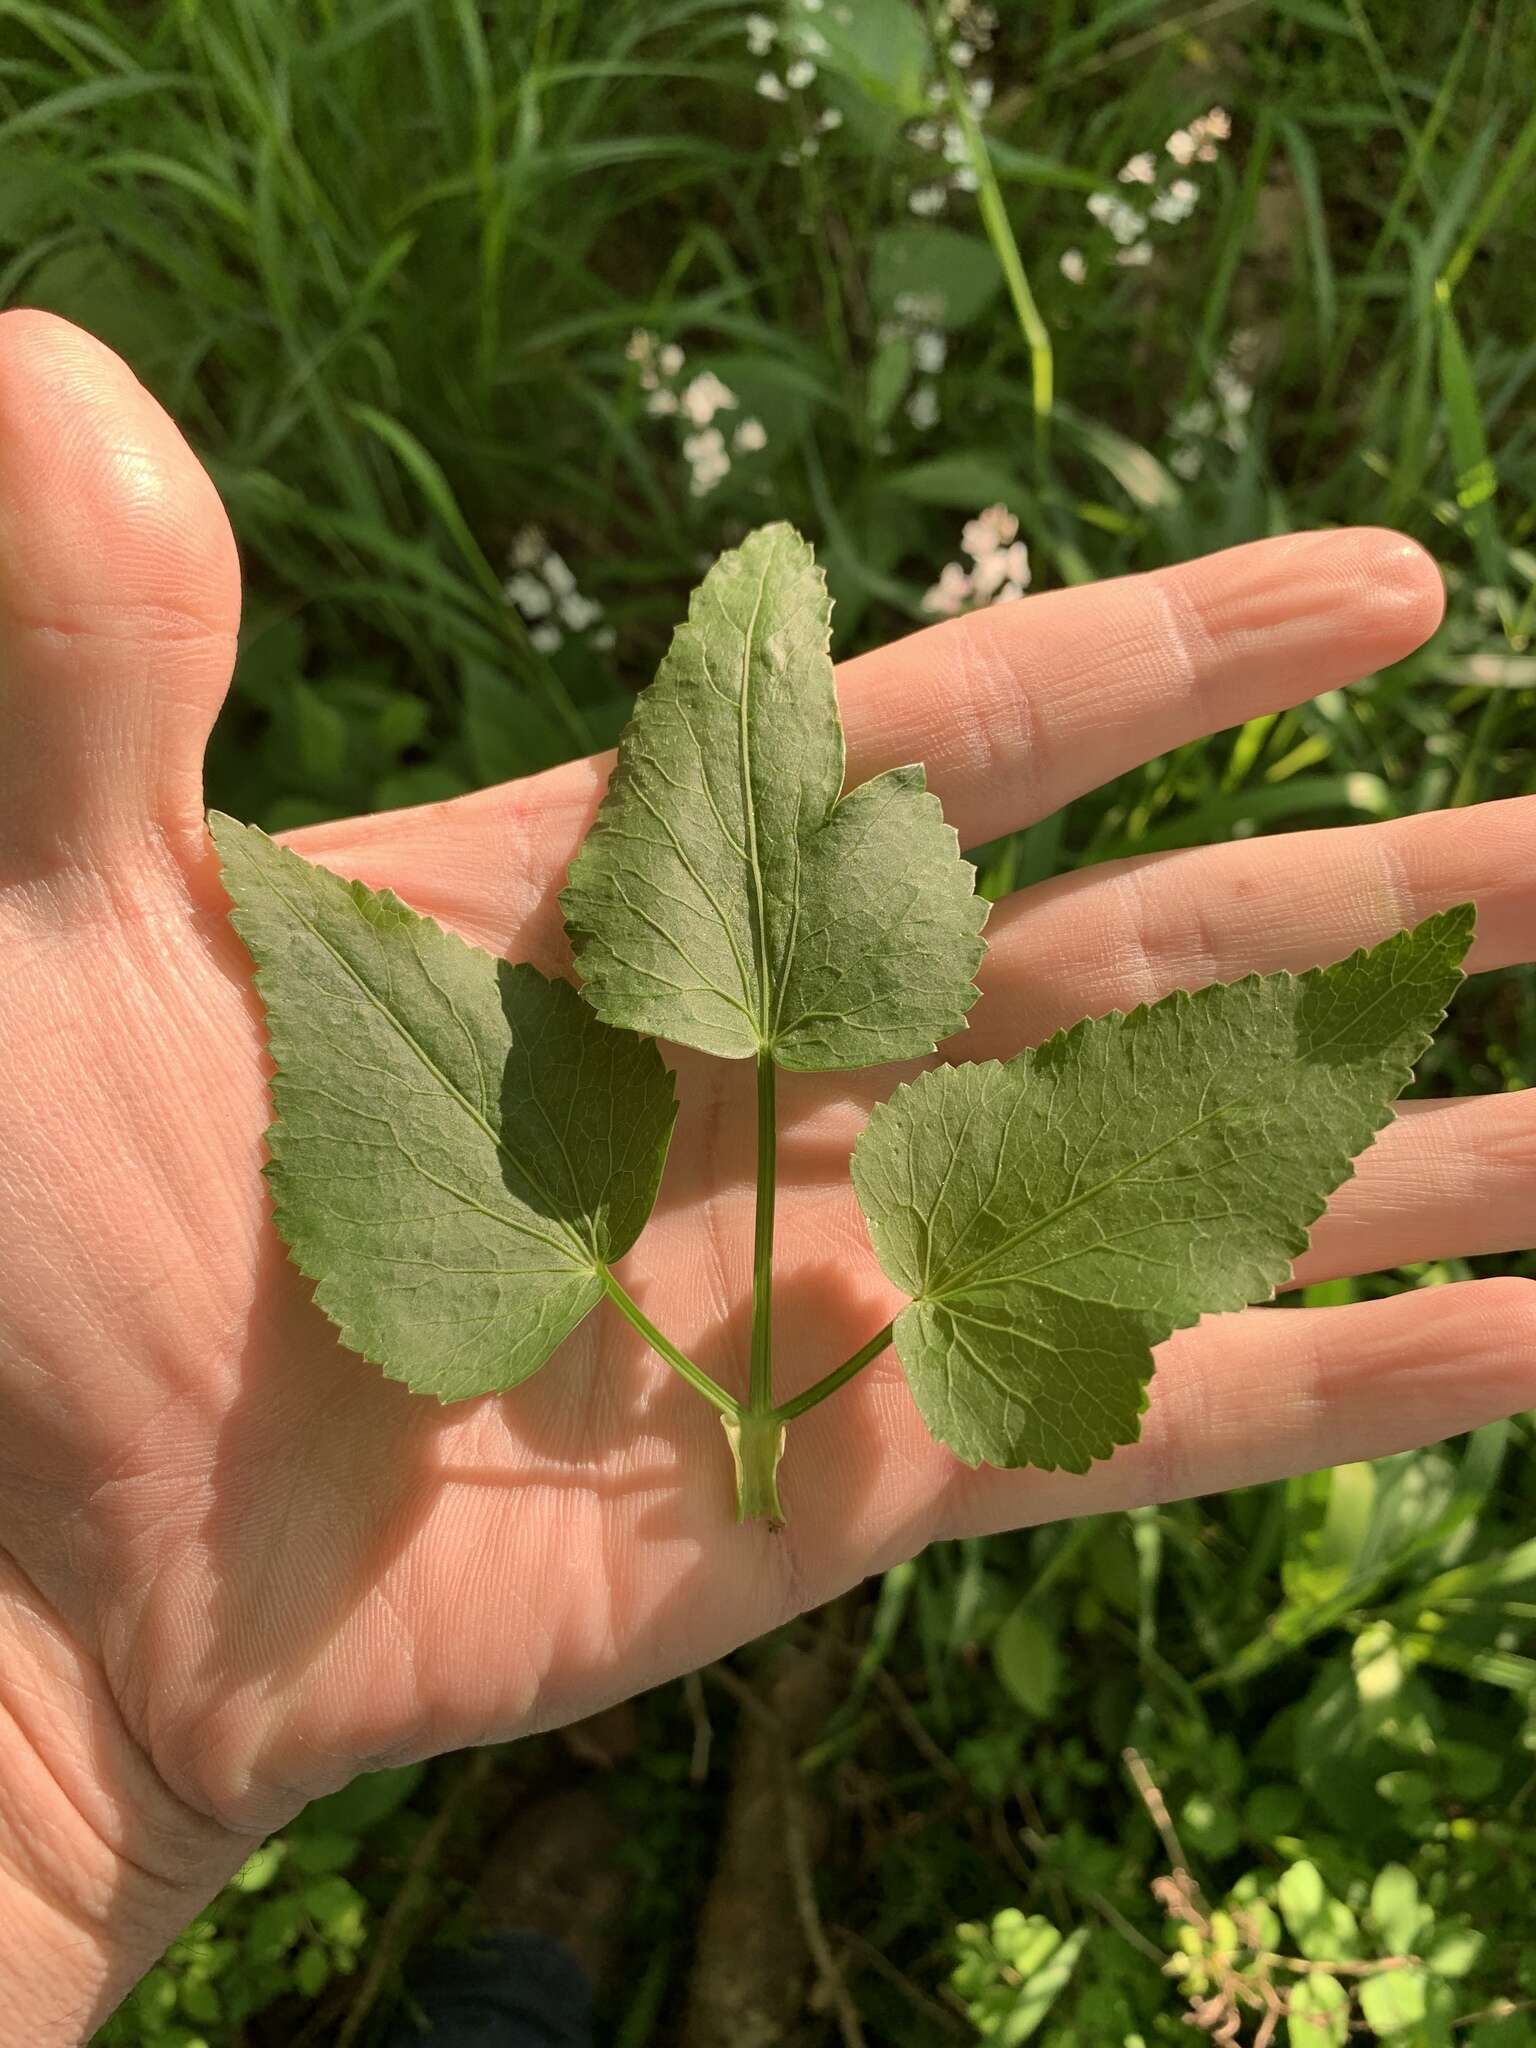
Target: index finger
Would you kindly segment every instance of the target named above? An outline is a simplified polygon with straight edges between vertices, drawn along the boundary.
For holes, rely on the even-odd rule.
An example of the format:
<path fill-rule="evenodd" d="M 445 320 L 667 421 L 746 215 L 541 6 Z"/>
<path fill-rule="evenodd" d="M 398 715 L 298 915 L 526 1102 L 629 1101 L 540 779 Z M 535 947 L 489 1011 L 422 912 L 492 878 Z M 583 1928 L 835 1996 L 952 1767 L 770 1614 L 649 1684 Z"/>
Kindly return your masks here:
<path fill-rule="evenodd" d="M 921 761 L 963 843 L 978 844 L 1051 814 L 1078 795 L 1177 745 L 1351 682 L 1404 656 L 1434 632 L 1443 610 L 1443 587 L 1433 560 L 1412 539 L 1384 529 L 1356 528 L 1264 539 L 1173 567 L 993 606 L 925 630 L 844 664 L 838 674 L 853 782 L 908 761 Z"/>

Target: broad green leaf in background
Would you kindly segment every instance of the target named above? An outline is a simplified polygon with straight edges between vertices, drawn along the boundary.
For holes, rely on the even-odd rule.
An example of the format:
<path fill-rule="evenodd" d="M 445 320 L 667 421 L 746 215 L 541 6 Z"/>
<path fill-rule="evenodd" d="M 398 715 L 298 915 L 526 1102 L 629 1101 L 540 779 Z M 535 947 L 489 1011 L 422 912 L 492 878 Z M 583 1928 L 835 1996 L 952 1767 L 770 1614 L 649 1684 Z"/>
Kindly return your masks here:
<path fill-rule="evenodd" d="M 984 238 L 932 223 L 909 222 L 883 229 L 874 239 L 869 284 L 870 297 L 875 311 L 885 319 L 908 314 L 952 330 L 966 326 L 987 310 L 1001 289 L 1002 279 L 992 248 Z M 910 307 L 913 300 L 922 302 L 921 316 Z"/>
<path fill-rule="evenodd" d="M 1422 1969 L 1406 1966 L 1363 1978 L 1359 1986 L 1359 1999 L 1363 2017 L 1374 2033 L 1387 2039 L 1410 2032 L 1425 2018 L 1428 2008 L 1426 1976 Z"/>
<path fill-rule="evenodd" d="M 844 750 L 830 658 L 830 605 L 810 548 L 787 524 L 763 527 L 712 567 L 623 737 L 610 788 L 561 896 L 586 997 L 606 1022 L 731 1058 L 767 1053 L 783 1068 L 842 1070 L 920 1055 L 960 1028 L 973 1001 L 986 906 L 918 766 L 895 769 L 843 795 Z"/>
<path fill-rule="evenodd" d="M 1325 1971 L 1315 1971 L 1302 1978 L 1290 1993 L 1287 2011 L 1287 2035 L 1290 2048 L 1346 2048 L 1350 2031 L 1349 1994 L 1337 1978 Z"/>
<path fill-rule="evenodd" d="M 1011 1060 L 933 1069 L 876 1108 L 853 1153 L 853 1180 L 884 1272 L 913 1298 L 894 1323 L 897 1351 L 928 1429 L 966 1462 L 1081 1470 L 1137 1436 L 1154 1346 L 1204 1314 L 1267 1299 L 1286 1276 L 1327 1199 L 1383 1124 L 1458 984 L 1474 911 L 1462 905 L 1330 968 L 1219 985 L 1076 1027 Z"/>
<path fill-rule="evenodd" d="M 1033 1596 L 1028 1594 L 1004 1618 L 993 1637 L 991 1646 L 994 1671 L 1005 1689 L 1020 1706 L 1037 1718 L 1048 1719 L 1065 1676 L 1063 1660 L 1055 1630 L 1037 1613 Z"/>
<path fill-rule="evenodd" d="M 217 813 L 211 822 L 237 929 L 254 959 L 275 1068 L 269 1175 L 277 1228 L 347 1345 L 414 1389 L 451 1401 L 509 1388 L 531 1375 L 603 1296 L 605 1268 L 633 1244 L 653 1208 L 676 1110 L 671 1080 L 654 1046 L 602 1025 L 571 986 L 472 947 L 386 893 L 342 880 Z"/>

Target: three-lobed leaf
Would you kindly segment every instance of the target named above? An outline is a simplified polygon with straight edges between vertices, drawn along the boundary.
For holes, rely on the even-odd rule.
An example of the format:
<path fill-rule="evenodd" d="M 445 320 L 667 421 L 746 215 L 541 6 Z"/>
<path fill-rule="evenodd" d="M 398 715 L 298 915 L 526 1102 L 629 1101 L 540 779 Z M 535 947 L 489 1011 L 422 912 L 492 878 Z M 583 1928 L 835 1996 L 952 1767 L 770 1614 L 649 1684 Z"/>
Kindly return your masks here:
<path fill-rule="evenodd" d="M 607 1022 L 732 1058 L 768 1054 L 781 1066 L 806 1070 L 847 1069 L 921 1055 L 960 1028 L 973 1001 L 986 905 L 919 767 L 898 768 L 843 794 L 844 748 L 830 657 L 830 602 L 810 547 L 786 524 L 761 528 L 709 570 L 653 682 L 640 696 L 597 820 L 573 863 L 562 901 L 586 998 Z"/>
<path fill-rule="evenodd" d="M 217 813 L 211 822 L 236 927 L 255 961 L 275 1069 L 268 1174 L 278 1230 L 347 1344 L 414 1389 L 449 1401 L 513 1387 L 537 1369 L 604 1294 L 604 1268 L 634 1244 L 655 1202 L 676 1110 L 672 1081 L 655 1046 L 603 1025 L 572 987 L 474 948 L 385 892 L 342 880 Z"/>
<path fill-rule="evenodd" d="M 1081 1470 L 1137 1436 L 1154 1346 L 1204 1314 L 1267 1299 L 1284 1279 L 1327 1200 L 1380 1129 L 1458 985 L 1474 912 L 1462 905 L 1330 968 L 1216 986 L 1076 1027 L 1010 1060 L 935 1069 L 897 1090 L 872 1116 L 854 1151 L 853 1178 L 882 1269 L 912 1299 L 895 1321 L 895 1346 L 928 1429 L 966 1462 Z"/>

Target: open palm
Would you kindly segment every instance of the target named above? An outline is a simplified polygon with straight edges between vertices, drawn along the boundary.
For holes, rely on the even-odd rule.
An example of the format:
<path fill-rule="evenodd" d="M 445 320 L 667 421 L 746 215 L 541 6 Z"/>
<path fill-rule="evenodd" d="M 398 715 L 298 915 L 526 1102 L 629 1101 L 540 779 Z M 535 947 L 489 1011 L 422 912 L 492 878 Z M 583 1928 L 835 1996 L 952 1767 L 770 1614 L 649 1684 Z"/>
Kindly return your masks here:
<path fill-rule="evenodd" d="M 31 1855 L 35 1890 L 69 1885 L 68 1858 L 115 1858 L 170 1884 L 176 1858 L 211 1886 L 248 1837 L 363 1767 L 556 1723 L 714 1656 L 940 1536 L 1220 1488 L 1409 1446 L 1517 1409 L 1536 1396 L 1536 1286 L 1500 1279 L 1338 1309 L 1216 1317 L 1164 1347 L 1143 1440 L 1084 1477 L 963 1469 L 925 1433 L 890 1354 L 794 1428 L 782 1476 L 788 1530 L 731 1522 L 731 1469 L 717 1418 L 604 1307 L 524 1389 L 448 1409 L 414 1397 L 344 1351 L 272 1232 L 259 1167 L 268 1108 L 261 1019 L 202 822 L 201 751 L 229 679 L 238 596 L 233 547 L 213 489 L 158 406 L 99 344 L 43 314 L 0 317 L 0 1268 L 0 1704 L 18 1732 L 0 1751 L 0 1867 Z M 1169 746 L 1352 680 L 1409 651 L 1439 618 L 1439 577 L 1416 546 L 1390 533 L 1356 531 L 1268 540 L 1170 571 L 983 611 L 848 664 L 840 675 L 852 780 L 919 759 L 965 844 L 988 840 Z M 1469 896 L 1481 909 L 1474 968 L 1528 959 L 1536 939 L 1536 798 L 1466 812 L 1148 858 L 1061 879 L 998 906 L 979 1006 L 955 1057 L 1004 1053 L 1076 1018 L 1250 971 L 1319 964 Z M 292 834 L 302 853 L 401 897 L 481 945 L 557 972 L 568 966 L 555 896 L 602 790 L 607 763 L 591 760 L 456 802 Z M 1513 1247 L 1536 1237 L 1536 1112 L 1509 1095 L 1403 1113 L 1316 1231 L 1304 1279 Z M 745 1068 L 677 1055 L 682 1113 L 656 1216 L 622 1273 L 641 1305 L 717 1379 L 744 1384 L 750 1286 L 754 1092 Z M 893 1312 L 847 1183 L 849 1144 L 897 1073 L 783 1078 L 775 1349 L 781 1397 L 838 1363 Z"/>

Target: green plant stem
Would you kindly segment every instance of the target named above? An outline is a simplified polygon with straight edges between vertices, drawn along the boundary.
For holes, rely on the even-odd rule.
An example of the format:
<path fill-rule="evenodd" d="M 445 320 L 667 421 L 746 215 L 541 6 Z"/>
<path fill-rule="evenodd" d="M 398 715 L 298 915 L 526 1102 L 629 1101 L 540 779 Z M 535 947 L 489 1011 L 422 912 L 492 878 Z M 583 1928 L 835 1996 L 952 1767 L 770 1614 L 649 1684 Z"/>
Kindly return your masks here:
<path fill-rule="evenodd" d="M 772 1269 L 776 1196 L 776 1071 L 771 1053 L 760 1051 L 757 1062 L 757 1199 L 754 1243 L 752 1327 L 748 1413 L 763 1417 L 772 1410 Z"/>
<path fill-rule="evenodd" d="M 895 1325 L 889 1322 L 845 1362 L 790 1400 L 782 1403 L 772 1413 L 779 1422 L 786 1424 L 812 1409 L 837 1391 L 891 1344 Z"/>
<path fill-rule="evenodd" d="M 734 1421 L 741 1415 L 740 1404 L 664 1336 L 645 1314 L 609 1269 L 603 1266 L 602 1275 L 605 1292 L 616 1308 L 666 1363 L 724 1416 Z"/>
<path fill-rule="evenodd" d="M 969 165 L 977 180 L 977 201 L 982 221 L 1005 281 L 1015 315 L 1030 358 L 1032 407 L 1036 455 L 1043 471 L 1048 456 L 1050 420 L 1053 406 L 1054 362 L 1052 339 L 1032 292 L 985 137 L 975 117 L 961 77 L 948 54 L 942 22 L 933 23 L 934 46 L 948 94 L 951 114 L 964 136 Z"/>

